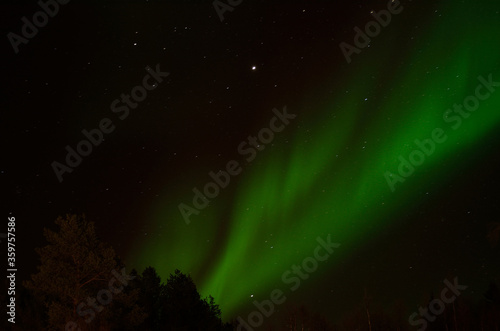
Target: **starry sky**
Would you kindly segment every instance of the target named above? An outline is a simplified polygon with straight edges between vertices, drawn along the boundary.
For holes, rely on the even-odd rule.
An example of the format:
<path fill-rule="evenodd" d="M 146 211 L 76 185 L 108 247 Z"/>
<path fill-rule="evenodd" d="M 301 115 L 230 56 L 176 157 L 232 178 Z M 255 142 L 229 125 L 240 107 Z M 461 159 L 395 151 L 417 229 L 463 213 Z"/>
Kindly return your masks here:
<path fill-rule="evenodd" d="M 212 295 L 221 307 L 224 320 L 248 315 L 254 308 L 251 301 L 268 299 L 272 289 L 281 288 L 288 300 L 279 309 L 301 304 L 334 320 L 360 303 L 366 291 L 379 306 L 389 307 L 398 300 L 411 312 L 427 295 L 442 288 L 444 278 L 458 277 L 472 299 L 479 299 L 490 281 L 500 282 L 499 252 L 487 241 L 489 223 L 498 221 L 500 91 L 494 92 L 500 81 L 500 5 L 492 1 L 401 1 L 390 23 L 346 57 L 342 43 L 355 47 L 356 26 L 361 30 L 391 4 L 384 1 L 243 1 L 220 16 L 211 1 L 129 1 L 60 3 L 58 12 L 33 36 L 13 47 L 8 33 L 22 34 L 23 16 L 31 20 L 40 7 L 36 2 L 7 2 L 1 12 L 3 39 L 1 127 L 3 151 L 0 166 L 3 217 L 16 216 L 19 273 L 24 279 L 36 270 L 37 257 L 34 248 L 44 244 L 43 227 L 53 228 L 56 216 L 68 213 L 84 213 L 97 224 L 99 235 L 114 247 L 128 265 L 139 270 L 153 265 L 164 279 L 177 268 L 191 274 L 202 295 Z M 341 246 L 292 292 L 282 279 L 283 273 L 313 254 L 318 239 L 329 237 Z M 185 219 L 179 205 L 193 207 L 193 189 L 202 189 L 233 160 L 240 169 L 206 206 Z M 53 163 L 66 164 L 67 146 L 75 150 L 87 133 L 104 126 L 101 143 L 93 146 L 73 169 L 58 178 Z M 272 118 L 285 110 L 292 115 L 283 128 L 253 145 L 248 138 L 271 126 Z M 419 163 L 408 176 L 401 176 L 400 163 L 411 156 Z M 138 102 L 123 100 L 146 81 L 150 87 Z M 414 153 L 420 142 L 437 139 L 430 153 Z M 479 84 L 483 98 L 473 105 Z M 243 154 L 241 144 L 256 154 Z"/>

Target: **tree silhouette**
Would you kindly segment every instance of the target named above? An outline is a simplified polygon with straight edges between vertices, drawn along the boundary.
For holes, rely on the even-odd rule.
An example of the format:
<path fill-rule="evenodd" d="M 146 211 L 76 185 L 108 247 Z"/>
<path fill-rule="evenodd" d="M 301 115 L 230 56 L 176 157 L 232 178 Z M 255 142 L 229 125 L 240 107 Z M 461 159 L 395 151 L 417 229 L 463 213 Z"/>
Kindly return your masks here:
<path fill-rule="evenodd" d="M 38 267 L 38 272 L 32 276 L 30 281 L 25 282 L 25 287 L 33 292 L 35 296 L 44 302 L 48 312 L 48 329 L 61 329 L 69 322 L 76 322 L 82 330 L 89 329 L 112 329 L 118 326 L 110 325 L 113 311 L 120 315 L 120 319 L 127 322 L 127 327 L 134 323 L 140 323 L 144 318 L 143 314 L 135 304 L 133 296 L 138 296 L 133 291 L 125 290 L 115 296 L 106 306 L 96 305 L 94 309 L 82 310 L 92 305 L 92 301 L 101 291 L 109 288 L 110 281 L 113 277 L 112 271 L 120 273 L 123 267 L 112 248 L 100 241 L 95 232 L 94 224 L 87 221 L 84 215 L 68 215 L 58 218 L 55 222 L 59 227 L 58 233 L 44 228 L 44 234 L 49 244 L 36 250 L 40 257 L 41 263 Z M 84 324 L 81 316 L 88 315 Z M 108 294 L 106 300 L 110 299 Z"/>
<path fill-rule="evenodd" d="M 214 301 L 213 297 L 209 296 L 206 300 L 201 298 L 191 277 L 182 273 L 178 270 L 175 270 L 175 274 L 171 274 L 166 284 L 163 299 L 163 306 L 168 327 L 166 330 L 220 330 L 224 327 L 221 320 L 221 312 L 218 305 Z"/>
<path fill-rule="evenodd" d="M 147 267 L 133 282 L 136 287 L 140 289 L 139 300 L 139 304 L 144 308 L 148 315 L 143 324 L 142 327 L 148 330 L 163 330 L 166 323 L 165 312 L 162 306 L 162 301 L 165 294 L 165 285 L 161 283 L 161 278 L 153 267 Z"/>

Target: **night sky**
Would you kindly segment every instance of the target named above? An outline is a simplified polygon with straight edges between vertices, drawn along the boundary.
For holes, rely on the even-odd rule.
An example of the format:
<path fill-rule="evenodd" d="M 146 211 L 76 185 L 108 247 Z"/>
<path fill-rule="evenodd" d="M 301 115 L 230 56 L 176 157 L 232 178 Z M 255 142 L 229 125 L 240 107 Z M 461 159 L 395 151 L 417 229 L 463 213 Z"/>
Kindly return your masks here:
<path fill-rule="evenodd" d="M 55 228 L 54 219 L 67 213 L 83 213 L 96 224 L 100 237 L 112 245 L 130 269 L 154 266 L 165 281 L 176 268 L 191 275 L 203 296 L 212 295 L 221 308 L 224 321 L 255 311 L 252 301 L 268 299 L 273 289 L 282 289 L 287 301 L 277 309 L 303 305 L 334 320 L 361 303 L 365 290 L 376 306 L 389 307 L 401 301 L 410 314 L 430 293 L 442 290 L 444 278 L 469 286 L 463 295 L 475 300 L 481 298 L 490 281 L 500 282 L 499 246 L 492 248 L 487 238 L 490 222 L 499 222 L 500 116 L 500 4 L 489 0 L 405 1 L 391 4 L 384 1 L 244 1 L 219 16 L 211 1 L 127 1 L 59 3 L 59 11 L 33 36 L 13 47 L 8 33 L 22 35 L 23 17 L 31 21 L 40 8 L 36 1 L 4 3 L 2 12 L 2 93 L 0 113 L 2 153 L 0 168 L 2 211 L 6 228 L 7 216 L 16 216 L 19 279 L 27 279 L 39 263 L 34 248 L 45 245 L 42 228 Z M 281 276 L 314 253 L 318 237 L 340 244 L 293 292 Z M 355 44 L 356 26 L 361 30 L 388 6 L 399 12 L 366 43 Z M 202 192 L 213 176 L 230 180 L 205 206 L 184 218 L 181 210 L 193 212 L 194 188 Z M 67 147 L 87 154 L 68 172 L 57 175 L 53 162 L 67 167 Z M 90 139 L 81 131 L 94 132 L 95 145 L 79 142 Z M 341 43 L 357 50 L 346 57 Z M 418 165 L 408 167 L 410 155 Z M 265 321 L 278 320 L 280 312 Z M 230 166 L 235 174 L 224 176 Z M 107 133 L 95 133 L 101 125 Z"/>

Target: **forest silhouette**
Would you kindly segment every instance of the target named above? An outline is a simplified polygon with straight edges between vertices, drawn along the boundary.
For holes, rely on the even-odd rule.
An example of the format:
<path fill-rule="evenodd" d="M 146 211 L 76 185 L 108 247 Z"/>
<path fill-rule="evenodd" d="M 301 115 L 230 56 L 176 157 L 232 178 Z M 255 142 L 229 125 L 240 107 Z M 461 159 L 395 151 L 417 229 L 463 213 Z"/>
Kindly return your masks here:
<path fill-rule="evenodd" d="M 140 273 L 126 266 L 117 255 L 112 247 L 100 240 L 96 233 L 95 224 L 82 215 L 67 215 L 56 219 L 57 231 L 43 229 L 47 245 L 36 250 L 41 260 L 36 273 L 16 289 L 16 324 L 10 323 L 4 317 L 1 328 L 7 330 L 190 330 L 247 330 L 301 330 L 318 331 L 365 330 L 369 331 L 384 330 L 482 330 L 500 330 L 500 290 L 493 281 L 480 302 L 474 302 L 464 296 L 458 296 L 455 301 L 446 305 L 444 311 L 426 324 L 425 328 L 410 325 L 408 318 L 408 308 L 400 302 L 395 303 L 391 309 L 382 309 L 365 293 L 358 306 L 343 315 L 341 319 L 332 324 L 327 317 L 310 311 L 300 304 L 286 308 L 286 312 L 278 319 L 258 327 L 240 325 L 236 318 L 223 323 L 221 310 L 212 296 L 201 297 L 191 276 L 176 270 L 164 283 L 153 266 L 148 267 Z M 492 246 L 498 248 L 500 224 L 492 223 L 489 239 Z M 431 293 L 425 302 L 421 302 L 420 306 L 427 307 L 434 297 Z M 6 302 L 7 296 L 2 291 L 2 302 Z"/>

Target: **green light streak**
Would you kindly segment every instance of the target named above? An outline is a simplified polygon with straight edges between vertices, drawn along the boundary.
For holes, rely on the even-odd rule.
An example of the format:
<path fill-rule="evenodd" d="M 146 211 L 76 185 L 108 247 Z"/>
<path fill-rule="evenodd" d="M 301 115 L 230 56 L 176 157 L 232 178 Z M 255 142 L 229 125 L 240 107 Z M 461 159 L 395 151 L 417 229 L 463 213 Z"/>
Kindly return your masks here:
<path fill-rule="evenodd" d="M 348 80 L 323 110 L 310 115 L 301 113 L 289 105 L 290 112 L 299 115 L 283 133 L 291 143 L 283 148 L 276 147 L 285 144 L 283 136 L 276 138 L 275 147 L 266 149 L 251 166 L 243 164 L 243 173 L 230 184 L 237 185 L 234 198 L 221 194 L 197 220 L 186 226 L 177 210 L 177 201 L 159 204 L 154 211 L 154 221 L 169 226 L 169 237 L 164 240 L 153 240 L 142 247 L 134 265 L 155 265 L 164 280 L 176 268 L 192 273 L 203 294 L 214 296 L 226 317 L 235 314 L 250 302 L 249 295 L 267 295 L 275 287 L 287 288 L 280 281 L 283 272 L 310 255 L 316 246 L 315 237 L 331 234 L 332 240 L 343 245 L 326 263 L 333 269 L 337 259 L 348 258 L 350 246 L 361 244 L 365 235 L 374 235 L 383 228 L 382 224 L 403 209 L 412 208 L 416 194 L 420 189 L 430 188 L 449 179 L 450 169 L 442 164 L 454 164 L 454 169 L 465 165 L 456 155 L 460 150 L 470 153 L 500 121 L 500 90 L 481 103 L 479 109 L 456 130 L 443 120 L 444 112 L 474 92 L 479 74 L 486 77 L 492 72 L 494 80 L 500 81 L 499 61 L 500 57 L 500 25 L 494 5 L 487 1 L 476 2 L 468 1 L 460 6 L 450 1 L 438 9 L 442 17 L 436 15 L 425 18 L 433 21 L 424 32 L 421 27 L 415 42 L 402 46 L 399 34 L 404 32 L 405 15 L 412 15 L 409 7 L 373 42 L 379 46 L 364 50 L 346 69 Z M 448 137 L 403 184 L 396 184 L 397 191 L 392 194 L 383 175 L 385 171 L 397 172 L 399 155 L 406 157 L 416 148 L 413 140 L 429 138 L 434 128 L 443 128 Z M 217 237 L 223 227 L 229 231 L 222 238 L 224 244 L 206 243 L 206 237 Z M 404 47 L 411 48 L 405 56 L 401 56 Z M 301 130 L 294 129 L 300 121 Z M 192 193 L 183 198 L 190 201 Z M 376 81 L 369 78 L 376 74 Z"/>

